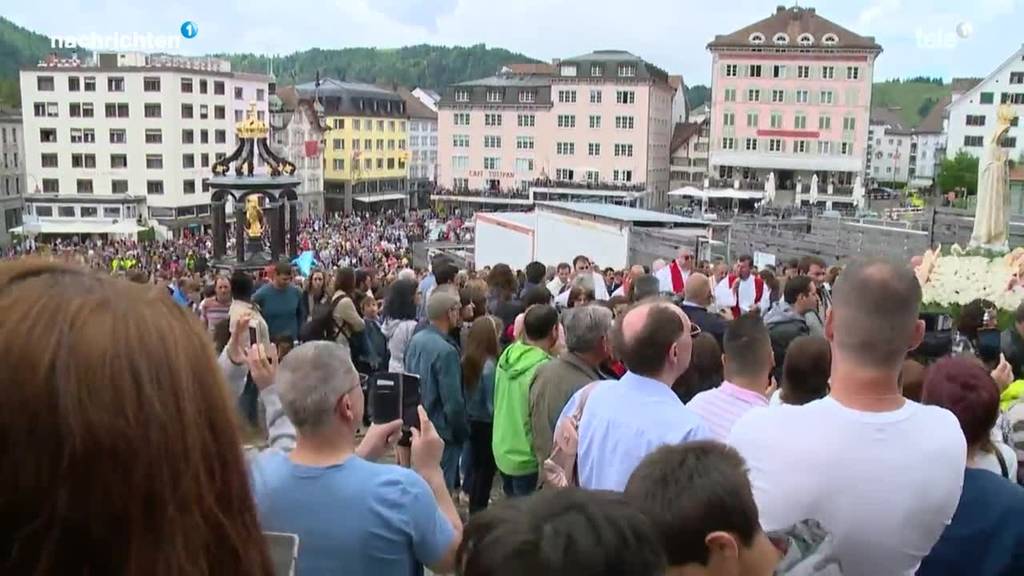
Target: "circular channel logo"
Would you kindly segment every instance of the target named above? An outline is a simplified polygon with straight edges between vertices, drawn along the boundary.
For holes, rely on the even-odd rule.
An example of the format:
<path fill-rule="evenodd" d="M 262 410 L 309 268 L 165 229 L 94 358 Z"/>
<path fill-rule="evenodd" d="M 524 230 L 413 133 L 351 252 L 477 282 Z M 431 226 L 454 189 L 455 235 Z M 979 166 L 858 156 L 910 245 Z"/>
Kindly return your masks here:
<path fill-rule="evenodd" d="M 181 24 L 180 30 L 183 37 L 187 39 L 191 39 L 195 37 L 198 33 L 198 27 L 194 22 L 190 21 L 186 21 Z"/>

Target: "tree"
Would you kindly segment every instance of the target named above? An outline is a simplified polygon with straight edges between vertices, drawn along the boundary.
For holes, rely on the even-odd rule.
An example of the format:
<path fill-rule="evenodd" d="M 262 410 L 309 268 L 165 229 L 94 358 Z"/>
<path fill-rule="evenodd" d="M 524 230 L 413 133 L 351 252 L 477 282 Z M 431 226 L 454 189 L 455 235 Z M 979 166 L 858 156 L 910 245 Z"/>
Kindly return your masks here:
<path fill-rule="evenodd" d="M 957 189 L 965 189 L 968 195 L 976 195 L 979 160 L 965 151 L 961 150 L 953 159 L 945 158 L 940 166 L 937 181 L 940 191 L 947 192 Z"/>
<path fill-rule="evenodd" d="M 926 118 L 936 104 L 938 99 L 931 97 L 927 97 L 921 104 L 918 109 L 918 114 L 921 119 Z"/>

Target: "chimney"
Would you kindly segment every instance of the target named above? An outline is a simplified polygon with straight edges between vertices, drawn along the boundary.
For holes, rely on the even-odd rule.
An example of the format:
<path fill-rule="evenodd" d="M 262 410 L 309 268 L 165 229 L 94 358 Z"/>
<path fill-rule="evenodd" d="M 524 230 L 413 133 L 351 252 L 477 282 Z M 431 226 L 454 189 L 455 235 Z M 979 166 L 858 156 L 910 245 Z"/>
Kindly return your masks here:
<path fill-rule="evenodd" d="M 787 9 L 785 6 L 781 5 L 777 5 L 776 12 L 776 14 L 780 14 L 786 11 Z"/>

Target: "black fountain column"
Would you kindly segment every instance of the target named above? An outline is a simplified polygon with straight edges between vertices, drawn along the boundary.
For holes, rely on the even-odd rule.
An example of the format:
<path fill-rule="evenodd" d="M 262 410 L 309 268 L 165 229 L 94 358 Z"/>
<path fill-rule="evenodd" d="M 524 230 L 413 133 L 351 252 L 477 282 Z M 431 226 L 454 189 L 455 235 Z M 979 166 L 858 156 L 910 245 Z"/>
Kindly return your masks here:
<path fill-rule="evenodd" d="M 246 222 L 246 214 L 244 202 L 236 202 L 235 209 L 235 225 L 236 245 L 235 249 L 236 255 L 236 261 L 239 263 L 245 262 L 246 258 L 245 252 L 246 242 L 246 232 L 245 228 Z"/>
<path fill-rule="evenodd" d="M 214 200 L 212 208 L 213 228 L 213 251 L 214 259 L 218 261 L 222 260 L 226 254 L 226 232 L 225 228 L 226 224 L 225 203 L 224 199 Z"/>
<path fill-rule="evenodd" d="M 281 201 L 278 199 L 271 202 L 265 211 L 271 230 L 271 258 L 274 262 L 278 261 L 284 251 L 284 233 L 283 226 L 284 214 L 282 208 Z"/>
<path fill-rule="evenodd" d="M 298 258 L 299 250 L 297 239 L 298 217 L 298 209 L 296 201 L 288 201 L 289 215 L 288 220 L 288 239 L 289 255 L 290 259 Z"/>

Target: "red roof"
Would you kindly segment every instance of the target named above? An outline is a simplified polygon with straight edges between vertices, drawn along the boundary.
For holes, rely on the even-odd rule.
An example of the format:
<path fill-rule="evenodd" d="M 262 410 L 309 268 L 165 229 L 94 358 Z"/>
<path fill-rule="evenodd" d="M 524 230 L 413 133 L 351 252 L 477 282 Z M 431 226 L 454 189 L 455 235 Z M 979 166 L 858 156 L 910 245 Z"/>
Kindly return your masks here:
<path fill-rule="evenodd" d="M 783 33 L 787 35 L 789 40 L 785 47 L 802 48 L 797 41 L 801 34 L 810 34 L 814 40 L 810 47 L 823 47 L 823 38 L 830 33 L 837 37 L 837 42 L 827 48 L 834 49 L 866 49 L 881 50 L 881 46 L 876 43 L 873 37 L 861 36 L 817 14 L 814 8 L 777 6 L 775 14 L 727 35 L 716 35 L 713 41 L 708 44 L 708 48 L 750 47 L 769 48 L 780 46 L 773 41 L 776 34 Z M 763 42 L 757 44 L 751 43 L 750 36 L 755 33 L 763 34 Z"/>

